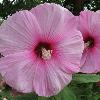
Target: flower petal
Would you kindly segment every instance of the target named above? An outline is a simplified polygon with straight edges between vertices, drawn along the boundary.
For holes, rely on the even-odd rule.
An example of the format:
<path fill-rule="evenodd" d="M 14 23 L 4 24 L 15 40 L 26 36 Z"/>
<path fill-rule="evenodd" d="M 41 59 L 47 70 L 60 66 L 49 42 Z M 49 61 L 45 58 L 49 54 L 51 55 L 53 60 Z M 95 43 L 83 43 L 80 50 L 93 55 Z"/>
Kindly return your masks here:
<path fill-rule="evenodd" d="M 81 67 L 82 65 L 80 72 L 87 73 L 95 73 L 96 70 L 94 60 L 95 59 L 97 58 L 93 58 L 93 52 L 91 52 L 91 50 L 86 51 L 88 52 L 84 52 L 81 60 L 82 60 L 81 63 Z"/>
<path fill-rule="evenodd" d="M 72 31 L 71 33 L 71 30 L 69 34 L 65 34 L 69 36 L 66 36 L 63 40 L 59 42 L 54 46 L 56 51 L 55 54 L 55 55 L 58 59 L 60 62 L 64 64 L 65 67 L 66 65 L 66 69 L 70 70 L 72 73 L 78 72 L 80 69 L 80 61 L 84 47 L 83 45 L 84 45 L 83 39 L 81 33 L 79 31 L 76 30 Z"/>
<path fill-rule="evenodd" d="M 84 39 L 88 36 L 90 35 L 90 37 L 92 32 L 91 28 L 91 24 L 92 16 L 94 12 L 90 11 L 83 11 L 81 12 L 79 17 L 77 17 L 78 23 L 78 27 L 79 29 L 82 33 Z"/>
<path fill-rule="evenodd" d="M 96 39 L 94 40 L 98 42 L 95 43 L 99 43 L 100 39 L 99 37 L 100 35 L 100 10 L 99 10 L 95 12 L 94 12 L 91 19 L 91 26 L 92 36 Z"/>
<path fill-rule="evenodd" d="M 35 44 L 38 38 L 37 39 L 38 35 L 39 31 L 40 33 L 40 29 L 35 17 L 34 16 L 31 12 L 24 10 L 26 11 L 21 11 L 14 14 L 7 19 L 7 21 L 6 21 L 1 25 L 0 30 L 0 50 L 1 54 L 3 51 L 3 54 L 7 54 L 12 53 L 18 51 L 22 51 L 28 49 L 33 47 L 31 46 L 37 45 Z"/>
<path fill-rule="evenodd" d="M 34 69 L 32 68 L 35 68 L 31 65 L 35 64 L 33 62 L 35 61 L 35 57 L 33 57 L 31 56 L 29 51 L 25 51 L 23 52 L 18 53 L 7 55 L 9 56 L 3 57 L 0 59 L 0 72 L 7 84 L 15 89 L 20 92 L 25 92 L 23 93 L 32 92 L 34 90 L 33 87 L 32 82 L 34 75 Z"/>
<path fill-rule="evenodd" d="M 92 54 L 93 56 L 94 66 L 95 64 L 94 68 L 95 70 L 94 69 L 95 73 L 100 72 L 100 58 L 99 60 L 100 56 L 100 48 L 96 47 L 95 46 L 94 51 Z"/>
<path fill-rule="evenodd" d="M 42 4 L 32 9 L 31 12 L 32 12 L 34 16 L 36 16 L 38 22 L 42 30 L 42 38 L 46 39 L 47 41 L 50 40 L 57 41 L 63 37 L 64 37 L 64 34 L 66 34 L 68 30 L 72 29 L 72 27 L 75 27 L 74 23 L 75 25 L 74 17 L 71 12 L 70 12 L 66 9 L 56 4 L 50 3 L 52 4 L 44 3 L 46 4 Z"/>
<path fill-rule="evenodd" d="M 38 64 L 37 69 L 35 73 L 33 84 L 34 84 L 34 89 L 39 96 L 48 96 L 46 97 L 50 96 L 55 95 L 61 91 L 71 80 L 72 79 L 72 75 L 70 74 L 66 74 L 68 73 L 64 72 L 57 67 L 59 65 L 54 61 L 52 60 L 48 62 L 45 62 L 45 66 L 43 62 L 43 64 Z M 40 74 L 41 72 L 41 76 Z"/>

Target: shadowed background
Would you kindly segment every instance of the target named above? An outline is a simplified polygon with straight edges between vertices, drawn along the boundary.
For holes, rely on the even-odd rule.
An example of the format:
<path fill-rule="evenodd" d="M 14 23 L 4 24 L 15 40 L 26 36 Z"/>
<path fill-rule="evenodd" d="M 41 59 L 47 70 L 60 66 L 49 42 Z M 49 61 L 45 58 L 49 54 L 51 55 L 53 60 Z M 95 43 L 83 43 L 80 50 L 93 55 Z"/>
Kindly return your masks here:
<path fill-rule="evenodd" d="M 52 2 L 53 3 L 61 4 L 59 5 L 66 7 L 64 8 L 68 8 L 74 15 L 79 15 L 79 13 L 81 10 L 88 9 L 93 10 L 95 11 L 100 9 L 100 0 L 1 0 L 2 2 L 0 4 L 0 16 L 2 19 L 6 19 L 8 15 L 10 15 L 16 12 L 17 11 L 25 9 L 29 9 L 28 10 L 32 8 L 33 7 L 34 7 L 39 4 L 47 2 L 50 3 Z"/>

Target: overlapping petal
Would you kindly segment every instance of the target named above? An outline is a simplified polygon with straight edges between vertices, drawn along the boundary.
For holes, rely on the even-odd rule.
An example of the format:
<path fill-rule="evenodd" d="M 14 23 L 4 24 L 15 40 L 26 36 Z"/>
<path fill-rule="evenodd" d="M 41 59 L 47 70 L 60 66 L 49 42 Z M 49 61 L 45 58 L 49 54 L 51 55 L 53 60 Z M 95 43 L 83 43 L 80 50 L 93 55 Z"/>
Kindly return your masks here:
<path fill-rule="evenodd" d="M 64 8 L 56 4 L 52 4 L 47 3 L 39 5 L 38 6 L 32 9 L 31 10 L 32 13 L 35 17 L 36 15 L 36 18 L 41 28 L 42 32 L 41 35 L 42 33 L 42 38 L 44 38 L 44 40 L 51 41 L 58 41 L 62 39 L 67 33 L 68 32 L 72 29 L 75 29 L 75 19 L 71 12 Z"/>
<path fill-rule="evenodd" d="M 33 91 L 33 87 L 32 82 L 34 75 L 34 69 L 33 64 L 34 66 L 33 60 L 35 63 L 36 58 L 32 56 L 31 57 L 31 52 L 27 51 L 23 51 L 25 52 L 22 52 L 11 54 L 5 57 L 2 57 L 0 60 L 0 72 L 2 75 L 7 84 L 14 88 L 15 89 L 21 92 L 27 93 L 25 92 L 31 92 Z"/>
<path fill-rule="evenodd" d="M 58 62 L 53 59 L 48 62 L 45 62 L 45 64 L 42 63 L 44 62 L 38 63 L 37 68 L 35 72 L 34 81 L 33 80 L 34 89 L 38 95 L 43 96 L 48 96 L 55 95 L 61 91 L 65 86 L 65 85 L 69 84 L 72 78 L 72 75 L 70 74 L 68 74 L 64 71 L 60 69 L 61 65 L 61 63 L 59 66 Z M 41 77 L 40 75 L 41 72 Z"/>
<path fill-rule="evenodd" d="M 38 35 L 41 30 L 40 29 L 36 19 L 32 13 L 28 11 L 21 11 L 19 12 L 18 12 L 7 19 L 7 21 L 6 21 L 1 25 L 0 30 L 0 52 L 4 54 L 2 55 L 7 55 L 7 54 L 16 52 L 21 51 L 28 49 L 30 49 L 33 47 L 31 46 L 37 45 L 35 44 L 37 40 L 38 42 L 38 39 L 39 35 Z"/>

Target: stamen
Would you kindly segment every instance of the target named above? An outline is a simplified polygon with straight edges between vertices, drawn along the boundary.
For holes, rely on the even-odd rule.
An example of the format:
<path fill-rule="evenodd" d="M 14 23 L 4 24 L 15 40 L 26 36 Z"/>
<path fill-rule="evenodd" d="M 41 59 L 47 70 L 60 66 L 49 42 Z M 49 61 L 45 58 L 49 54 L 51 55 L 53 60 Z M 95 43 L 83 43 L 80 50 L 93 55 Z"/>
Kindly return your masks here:
<path fill-rule="evenodd" d="M 84 48 L 86 48 L 90 46 L 90 41 L 88 41 L 84 44 Z"/>
<path fill-rule="evenodd" d="M 51 58 L 51 56 L 52 50 L 47 50 L 44 48 L 42 48 L 42 58 L 45 60 L 47 60 Z"/>
<path fill-rule="evenodd" d="M 84 48 L 93 48 L 95 44 L 95 42 L 93 38 L 92 37 L 88 37 L 85 41 Z"/>

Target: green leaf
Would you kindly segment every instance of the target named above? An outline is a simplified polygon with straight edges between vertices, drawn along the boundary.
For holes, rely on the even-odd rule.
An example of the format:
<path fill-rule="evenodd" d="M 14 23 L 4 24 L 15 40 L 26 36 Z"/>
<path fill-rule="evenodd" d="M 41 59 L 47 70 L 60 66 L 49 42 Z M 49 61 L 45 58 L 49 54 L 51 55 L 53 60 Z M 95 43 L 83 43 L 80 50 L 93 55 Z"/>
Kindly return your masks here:
<path fill-rule="evenodd" d="M 10 92 L 10 88 L 6 86 L 3 90 L 1 88 L 0 95 L 0 100 L 4 99 L 2 98 L 7 98 L 7 100 L 12 100 L 12 97 Z"/>
<path fill-rule="evenodd" d="M 58 95 L 54 97 L 55 99 L 56 100 L 76 100 L 76 96 L 73 92 L 69 87 L 65 87 L 65 89 L 58 94 Z"/>
<path fill-rule="evenodd" d="M 69 85 L 70 87 L 77 97 L 77 100 L 94 100 L 89 98 L 94 94 L 96 93 L 93 91 L 94 86 L 93 88 L 93 83 L 75 83 L 75 80 L 74 83 L 72 83 Z M 92 98 L 93 98 L 93 97 L 92 96 Z"/>
<path fill-rule="evenodd" d="M 38 100 L 47 100 L 49 98 L 43 97 L 38 96 Z"/>
<path fill-rule="evenodd" d="M 100 100 L 100 94 L 95 94 L 97 95 L 93 96 L 93 99 L 96 100 Z"/>
<path fill-rule="evenodd" d="M 21 96 L 17 96 L 12 100 L 38 100 L 38 96 L 36 94 L 30 93 L 31 94 L 26 94 Z"/>
<path fill-rule="evenodd" d="M 99 82 L 100 80 L 100 75 L 92 74 L 75 74 L 73 77 L 73 81 L 76 81 L 80 83 L 86 83 L 95 82 Z"/>

